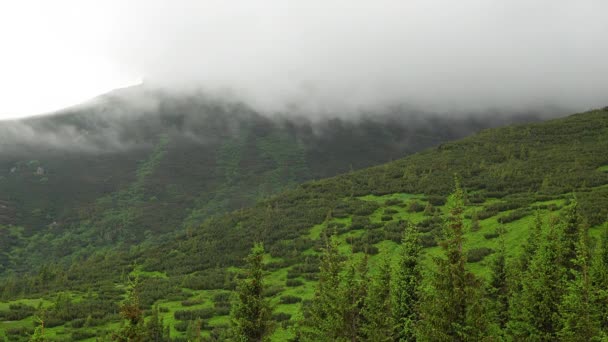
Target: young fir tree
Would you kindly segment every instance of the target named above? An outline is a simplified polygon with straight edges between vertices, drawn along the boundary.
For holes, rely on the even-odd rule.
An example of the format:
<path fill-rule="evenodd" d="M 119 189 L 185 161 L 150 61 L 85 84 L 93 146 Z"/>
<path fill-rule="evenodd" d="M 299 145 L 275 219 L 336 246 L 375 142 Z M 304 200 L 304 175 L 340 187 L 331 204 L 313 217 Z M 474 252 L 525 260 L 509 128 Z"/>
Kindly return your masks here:
<path fill-rule="evenodd" d="M 590 341 L 595 337 L 599 335 L 599 326 L 598 317 L 594 303 L 594 299 L 595 295 L 590 273 L 590 252 L 589 239 L 586 225 L 582 225 L 579 234 L 579 240 L 576 246 L 576 257 L 573 261 L 575 268 L 570 270 L 573 279 L 567 285 L 566 293 L 563 298 L 560 306 L 561 328 L 559 332 L 559 336 L 562 341 Z"/>
<path fill-rule="evenodd" d="M 129 282 L 127 290 L 127 295 L 125 301 L 121 304 L 120 311 L 121 316 L 126 320 L 126 325 L 123 325 L 121 329 L 112 335 L 112 340 L 123 342 L 136 342 L 145 341 L 144 322 L 143 312 L 140 306 L 140 301 L 138 291 L 138 278 Z"/>
<path fill-rule="evenodd" d="M 481 228 L 479 221 L 478 211 L 474 211 L 472 215 L 471 222 L 471 230 L 472 232 L 476 232 L 480 230 Z"/>
<path fill-rule="evenodd" d="M 498 229 L 499 237 L 499 244 L 497 252 L 493 261 L 490 267 L 491 272 L 488 287 L 487 294 L 490 300 L 489 305 L 495 327 L 494 335 L 502 335 L 509 318 L 509 306 L 510 292 L 508 280 L 508 275 L 506 261 L 505 234 L 505 230 L 502 226 Z"/>
<path fill-rule="evenodd" d="M 392 309 L 391 296 L 391 279 L 392 281 L 390 258 L 386 255 L 380 264 L 376 275 L 371 279 L 363 312 L 364 322 L 363 329 L 364 340 L 369 341 L 392 341 L 392 330 L 394 325 L 391 313 Z"/>
<path fill-rule="evenodd" d="M 364 341 L 364 334 L 362 330 L 363 324 L 363 310 L 367 293 L 367 286 L 368 282 L 367 275 L 367 256 L 365 256 L 359 261 L 352 257 L 349 261 L 339 290 L 341 302 L 339 306 L 339 311 L 341 318 L 341 324 L 338 339 L 343 339 L 349 341 Z"/>
<path fill-rule="evenodd" d="M 199 317 L 198 319 L 189 321 L 188 324 L 186 331 L 186 337 L 189 342 L 202 342 L 201 329 L 203 323 L 201 319 Z"/>
<path fill-rule="evenodd" d="M 153 307 L 152 314 L 148 321 L 145 325 L 145 341 L 156 342 L 165 342 L 170 341 L 170 337 L 165 328 L 163 322 L 163 318 L 159 316 L 159 312 L 158 307 Z"/>
<path fill-rule="evenodd" d="M 466 267 L 466 255 L 463 250 L 464 236 L 464 226 L 462 217 L 464 209 L 464 194 L 457 179 L 455 191 L 450 197 L 450 214 L 447 220 L 444 232 L 446 239 L 440 243 L 446 258 L 435 258 L 437 270 L 430 280 L 430 285 L 424 294 L 421 315 L 423 322 L 419 331 L 421 340 L 440 341 L 473 341 L 480 340 L 485 332 L 485 314 L 482 307 L 480 282 Z"/>
<path fill-rule="evenodd" d="M 341 306 L 343 302 L 339 289 L 341 282 L 340 275 L 343 269 L 343 259 L 338 250 L 339 243 L 336 237 L 333 235 L 326 240 L 326 246 L 322 252 L 321 259 L 319 278 L 313 299 L 307 315 L 308 317 L 302 329 L 302 338 L 306 340 L 315 341 L 334 341 L 341 337 L 341 331 L 343 319 L 341 315 Z"/>
<path fill-rule="evenodd" d="M 514 297 L 510 306 L 510 319 L 507 325 L 508 334 L 511 339 L 518 340 L 553 341 L 557 339 L 557 332 L 559 328 L 559 318 L 558 311 L 561 298 L 564 292 L 565 270 L 560 262 L 561 258 L 560 247 L 562 236 L 559 226 L 553 222 L 548 233 L 543 240 L 531 261 L 528 269 L 522 279 L 521 289 Z"/>
<path fill-rule="evenodd" d="M 576 260 L 577 255 L 577 246 L 579 239 L 579 233 L 582 220 L 579 210 L 576 198 L 575 198 L 569 207 L 567 207 L 562 220 L 562 224 L 561 245 L 559 246 L 561 253 L 560 263 L 567 269 L 571 269 L 579 266 L 574 264 L 574 260 Z M 570 280 L 572 279 L 573 275 L 572 273 L 566 273 Z"/>
<path fill-rule="evenodd" d="M 539 211 L 536 211 L 535 216 L 534 225 L 530 228 L 530 233 L 527 240 L 523 246 L 523 250 L 520 256 L 519 261 L 519 267 L 523 274 L 528 267 L 530 262 L 537 250 L 541 241 L 542 235 L 542 231 L 543 223 L 541 215 Z"/>
<path fill-rule="evenodd" d="M 37 320 L 37 325 L 35 329 L 33 334 L 29 338 L 28 342 L 45 342 L 48 340 L 45 336 L 45 329 L 46 311 L 40 307 L 38 313 L 35 317 L 36 322 Z M 40 302 L 41 306 L 42 302 Z"/>
<path fill-rule="evenodd" d="M 272 330 L 271 313 L 270 304 L 263 294 L 265 288 L 263 259 L 265 251 L 262 244 L 256 243 L 246 259 L 247 266 L 246 273 L 246 277 L 239 282 L 237 289 L 237 300 L 231 312 L 231 318 L 233 326 L 233 332 L 237 341 L 245 341 L 250 342 L 259 341 L 263 341 L 267 339 Z"/>
<path fill-rule="evenodd" d="M 591 273 L 593 289 L 595 289 L 594 304 L 598 314 L 600 328 L 604 333 L 608 333 L 608 228 L 604 228 L 600 238 L 599 244 L 593 257 Z"/>
<path fill-rule="evenodd" d="M 416 341 L 416 325 L 419 320 L 419 308 L 420 290 L 422 278 L 421 274 L 420 259 L 421 247 L 419 239 L 419 233 L 412 224 L 407 224 L 402 241 L 398 263 L 394 272 L 394 279 L 391 285 L 392 314 L 393 320 L 392 335 L 396 341 Z"/>

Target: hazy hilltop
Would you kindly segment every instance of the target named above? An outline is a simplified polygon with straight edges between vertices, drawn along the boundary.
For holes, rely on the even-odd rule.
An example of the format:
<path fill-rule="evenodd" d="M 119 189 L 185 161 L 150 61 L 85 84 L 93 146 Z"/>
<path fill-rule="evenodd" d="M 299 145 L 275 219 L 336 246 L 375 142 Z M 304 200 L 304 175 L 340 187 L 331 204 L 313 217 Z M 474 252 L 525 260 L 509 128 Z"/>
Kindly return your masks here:
<path fill-rule="evenodd" d="M 230 297 L 243 275 L 243 259 L 254 242 L 264 242 L 267 280 L 264 296 L 273 305 L 274 341 L 296 337 L 314 305 L 324 305 L 315 293 L 343 293 L 351 290 L 348 280 L 338 281 L 336 289 L 323 289 L 318 280 L 326 266 L 329 235 L 342 259 L 347 259 L 340 274 L 361 278 L 359 260 L 368 260 L 371 277 L 376 277 L 385 258 L 395 267 L 397 257 L 414 228 L 423 249 L 420 267 L 441 272 L 443 251 L 451 235 L 447 222 L 462 221 L 466 238 L 460 246 L 462 274 L 477 280 L 465 286 L 483 302 L 467 297 L 466 301 L 488 304 L 473 319 L 500 326 L 496 330 L 476 326 L 479 334 L 527 334 L 531 331 L 556 337 L 567 315 L 566 307 L 576 272 L 569 260 L 578 255 L 574 248 L 580 235 L 595 241 L 587 246 L 596 266 L 601 264 L 607 241 L 604 235 L 608 204 L 608 110 L 597 110 L 544 122 L 488 129 L 458 141 L 441 143 L 414 155 L 362 170 L 349 171 L 335 177 L 295 185 L 294 165 L 302 165 L 303 172 L 329 172 L 310 162 L 314 144 L 345 142 L 335 133 L 322 140 L 312 131 L 299 140 L 275 120 L 249 112 L 240 123 L 238 134 L 215 146 L 236 161 L 224 156 L 214 164 L 221 172 L 224 192 L 254 202 L 266 176 L 270 185 L 281 179 L 289 189 L 232 212 L 210 216 L 200 209 L 171 217 L 186 203 L 208 203 L 187 196 L 209 196 L 200 182 L 207 173 L 198 171 L 187 180 L 181 172 L 192 167 L 191 161 L 201 157 L 200 151 L 219 152 L 167 130 L 155 137 L 129 179 L 112 192 L 95 199 L 93 206 L 78 205 L 79 215 L 71 230 L 50 225 L 43 233 L 12 226 L 2 227 L 5 274 L 1 289 L 11 306 L 0 315 L 22 319 L 0 326 L 10 337 L 23 338 L 30 331 L 25 322 L 34 314 L 37 303 L 49 307 L 47 335 L 53 338 L 78 340 L 85 337 L 110 336 L 120 318 L 116 314 L 124 295 L 122 290 L 131 278 L 138 277 L 137 291 L 142 308 L 152 315 L 156 304 L 173 339 L 188 339 L 194 329 L 201 329 L 204 338 L 221 340 L 229 330 L 229 313 L 235 297 Z M 531 313 L 536 309 L 534 291 L 551 295 L 551 313 L 517 317 L 518 312 L 509 313 L 513 324 L 539 324 L 507 331 L 492 313 L 498 300 L 477 285 L 496 277 L 496 260 L 506 260 L 516 274 L 508 279 L 533 285 L 515 285 L 510 295 Z M 362 146 L 395 146 L 395 135 L 380 135 L 396 125 L 362 120 L 353 122 L 338 121 L 356 131 L 376 127 L 369 139 L 390 136 L 390 140 L 363 140 Z M 443 295 L 431 292 L 419 308 L 438 320 L 446 318 L 433 299 Z M 460 193 L 461 214 L 454 215 L 454 200 L 446 198 L 453 190 L 457 178 L 465 192 Z M 543 275 L 551 276 L 570 273 L 551 290 L 543 288 Z M 184 191 L 163 190 L 179 172 Z M 547 330 L 533 318 L 554 318 L 555 327 Z M 537 272 L 539 266 L 554 263 L 558 273 Z M 135 248 L 111 250 L 139 239 L 146 241 Z M 89 307 L 96 307 L 95 319 L 83 327 Z M 425 275 L 429 291 L 440 291 L 431 275 Z M 24 185 L 41 181 L 30 174 L 22 174 Z M 546 251 L 566 253 L 552 263 Z M 302 126 L 312 129 L 317 123 L 299 124 L 292 130 L 299 133 Z M 358 157 L 382 152 L 362 149 Z M 254 175 L 250 170 L 266 170 L 269 174 Z M 29 275 L 11 276 L 12 270 L 24 272 Z M 156 233 L 174 231 L 158 240 Z M 185 201 L 172 207 L 174 197 Z M 62 263 L 48 263 L 49 255 Z M 336 155 L 352 161 L 338 149 Z M 603 305 L 590 304 L 596 310 L 603 310 Z M 351 139 L 340 148 L 350 148 Z M 193 151 L 185 156 L 186 145 Z M 363 277 L 355 283 L 366 284 Z M 313 324 L 312 329 L 325 329 Z"/>
<path fill-rule="evenodd" d="M 51 1 L 5 1 L 0 12 L 0 275 L 0 342 L 119 341 L 189 342 L 522 341 L 549 342 L 608 341 L 608 86 L 607 1 L 447 0 L 259 0 L 241 1 L 157 0 Z"/>
<path fill-rule="evenodd" d="M 114 247 L 158 239 L 164 234 L 195 226 L 212 215 L 252 205 L 258 200 L 308 180 L 323 178 L 396 159 L 431 146 L 461 137 L 485 128 L 510 122 L 533 121 L 548 113 L 504 113 L 496 112 L 495 116 L 460 113 L 436 114 L 419 112 L 400 107 L 390 108 L 379 112 L 341 113 L 312 120 L 283 113 L 258 113 L 245 104 L 227 98 L 196 93 L 177 96 L 140 86 L 117 90 L 81 105 L 50 115 L 0 123 L 0 224 L 22 227 L 24 238 L 57 240 L 44 258 L 54 259 L 82 251 L 84 247 L 94 250 L 103 246 Z M 29 260 L 15 260 L 15 264 L 28 264 Z"/>

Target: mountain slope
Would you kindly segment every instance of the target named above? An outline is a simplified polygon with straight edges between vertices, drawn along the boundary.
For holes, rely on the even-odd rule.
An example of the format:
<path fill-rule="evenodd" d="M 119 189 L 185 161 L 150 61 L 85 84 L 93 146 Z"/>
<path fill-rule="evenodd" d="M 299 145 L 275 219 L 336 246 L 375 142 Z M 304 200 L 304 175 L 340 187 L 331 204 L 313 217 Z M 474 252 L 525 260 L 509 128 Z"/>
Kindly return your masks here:
<path fill-rule="evenodd" d="M 201 95 L 172 96 L 136 87 L 109 94 L 91 103 L 73 108 L 59 114 L 0 124 L 0 224 L 11 227 L 11 243 L 0 269 L 21 272 L 48 261 L 83 257 L 102 250 L 125 248 L 143 242 L 154 244 L 188 228 L 196 226 L 212 215 L 250 206 L 259 200 L 308 180 L 322 178 L 388 161 L 505 121 L 534 120 L 534 116 L 505 116 L 499 120 L 470 117 L 424 116 L 398 108 L 389 112 L 350 120 L 334 118 L 311 122 L 301 118 L 264 116 L 240 103 Z"/>
<path fill-rule="evenodd" d="M 4 296 L 12 298 L 28 295 L 46 296 L 44 300 L 55 300 L 54 291 L 67 291 L 74 302 L 119 302 L 121 287 L 128 275 L 139 276 L 142 281 L 141 296 L 145 308 L 157 302 L 163 309 L 165 321 L 172 325 L 172 335 L 183 337 L 189 319 L 203 318 L 208 326 L 206 333 L 227 323 L 226 310 L 219 310 L 227 291 L 233 288 L 234 275 L 253 242 L 262 240 L 269 254 L 267 264 L 275 313 L 287 315 L 286 323 L 276 332 L 275 339 L 281 340 L 289 334 L 289 326 L 300 309 L 299 304 L 283 303 L 281 297 L 296 296 L 305 300 L 311 298 L 318 269 L 318 252 L 325 234 L 337 232 L 343 253 L 391 254 L 398 245 L 406 221 L 413 222 L 421 233 L 427 256 L 438 253 L 436 244 L 440 236 L 446 195 L 452 191 L 454 175 L 460 177 L 467 192 L 466 223 L 472 225 L 477 220 L 478 227 L 468 233 L 467 247 L 472 268 L 482 276 L 488 271 L 485 257 L 497 248 L 496 231 L 500 225 L 506 229 L 507 250 L 510 256 L 517 255 L 533 221 L 533 214 L 536 210 L 546 219 L 556 216 L 576 196 L 581 212 L 596 233 L 608 216 L 608 110 L 604 109 L 540 123 L 485 130 L 473 136 L 439 146 L 397 161 L 327 179 L 306 183 L 247 208 L 216 216 L 174 238 L 160 241 L 160 245 L 142 245 L 129 251 L 99 254 L 72 264 L 69 268 L 51 264 L 30 277 L 8 278 L 2 287 Z M 87 329 L 99 337 L 118 319 L 105 311 L 99 323 Z M 63 333 L 78 331 L 64 320 L 52 332 Z M 96 294 L 89 298 L 83 294 L 87 292 Z M 371 264 L 377 263 L 377 257 L 372 257 Z"/>

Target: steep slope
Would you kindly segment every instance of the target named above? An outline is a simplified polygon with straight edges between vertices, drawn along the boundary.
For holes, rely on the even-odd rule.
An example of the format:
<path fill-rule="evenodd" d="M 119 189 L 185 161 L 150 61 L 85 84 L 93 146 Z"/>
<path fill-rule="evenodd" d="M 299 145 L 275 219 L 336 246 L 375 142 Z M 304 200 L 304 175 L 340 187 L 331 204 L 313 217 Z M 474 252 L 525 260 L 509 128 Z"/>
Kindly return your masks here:
<path fill-rule="evenodd" d="M 440 235 L 446 195 L 452 191 L 454 174 L 461 178 L 467 193 L 466 223 L 478 226 L 467 234 L 467 248 L 470 252 L 469 259 L 478 274 L 484 275 L 488 268 L 484 258 L 497 248 L 496 231 L 499 226 L 505 227 L 508 254 L 517 255 L 532 223 L 532 215 L 536 210 L 545 218 L 556 216 L 576 196 L 582 213 L 594 232 L 605 223 L 608 216 L 608 108 L 541 123 L 486 130 L 459 141 L 447 143 L 400 160 L 371 168 L 301 185 L 247 208 L 216 216 L 159 246 L 142 246 L 127 252 L 97 255 L 65 268 L 54 264 L 29 277 L 7 279 L 2 287 L 4 295 L 11 298 L 27 295 L 46 295 L 45 300 L 58 300 L 51 293 L 66 290 L 74 303 L 106 303 L 120 300 L 119 289 L 129 275 L 140 276 L 142 303 L 146 308 L 155 303 L 161 306 L 165 322 L 171 324 L 173 336 L 183 336 L 190 320 L 204 319 L 206 334 L 227 323 L 226 291 L 232 289 L 234 276 L 252 242 L 263 241 L 268 252 L 269 278 L 277 321 L 284 320 L 274 339 L 281 340 L 289 335 L 289 326 L 301 307 L 283 298 L 310 299 L 318 270 L 318 251 L 324 235 L 336 232 L 342 242 L 341 249 L 345 253 L 391 254 L 398 244 L 406 221 L 413 222 L 421 233 L 427 256 L 437 253 L 436 243 Z M 84 329 L 95 336 L 102 336 L 118 318 L 105 308 L 100 310 L 98 323 Z M 79 329 L 67 323 L 81 316 L 63 320 L 51 332 L 74 335 Z"/>
<path fill-rule="evenodd" d="M 109 94 L 90 103 L 53 115 L 0 124 L 0 224 L 11 227 L 11 243 L 5 253 L 13 255 L 0 263 L 0 273 L 5 269 L 20 272 L 45 262 L 89 255 L 100 250 L 129 247 L 142 242 L 153 244 L 189 227 L 194 227 L 212 215 L 250 206 L 259 200 L 308 180 L 322 178 L 388 161 L 505 121 L 534 120 L 534 116 L 505 116 L 501 119 L 434 116 L 422 116 L 398 109 L 376 115 L 349 120 L 334 118 L 311 122 L 301 118 L 264 116 L 240 103 L 201 95 L 175 96 L 136 87 Z"/>

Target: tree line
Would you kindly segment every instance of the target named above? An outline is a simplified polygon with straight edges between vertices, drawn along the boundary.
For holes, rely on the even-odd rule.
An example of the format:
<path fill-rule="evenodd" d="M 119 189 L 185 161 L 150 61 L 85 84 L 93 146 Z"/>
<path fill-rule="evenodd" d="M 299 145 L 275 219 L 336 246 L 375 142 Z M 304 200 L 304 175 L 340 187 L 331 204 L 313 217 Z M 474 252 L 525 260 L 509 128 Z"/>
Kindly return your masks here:
<path fill-rule="evenodd" d="M 313 299 L 303 307 L 303 316 L 294 327 L 294 341 L 566 341 L 605 341 L 608 324 L 608 233 L 604 231 L 599 239 L 590 239 L 586 222 L 575 199 L 561 216 L 544 221 L 538 213 L 522 253 L 515 257 L 508 257 L 504 241 L 504 231 L 500 232 L 501 242 L 486 278 L 473 274 L 466 264 L 464 212 L 464 193 L 458 184 L 448 203 L 450 210 L 444 224 L 441 256 L 433 259 L 434 268 L 428 269 L 421 266 L 422 250 L 417 229 L 411 224 L 406 227 L 396 264 L 386 255 L 372 274 L 366 256 L 345 256 L 340 253 L 338 239 L 334 236 L 328 237 L 322 254 L 319 278 Z M 257 245 L 249 257 L 249 276 L 239 288 L 237 308 L 233 315 L 236 341 L 264 341 L 272 331 L 268 302 L 264 303 L 261 290 L 252 291 L 252 284 L 262 284 L 261 246 Z"/>
<path fill-rule="evenodd" d="M 433 258 L 431 268 L 422 266 L 423 251 L 418 229 L 411 223 L 406 226 L 397 256 L 383 255 L 374 270 L 370 267 L 368 254 L 343 255 L 339 250 L 339 241 L 336 235 L 327 236 L 320 258 L 319 277 L 312 300 L 302 302 L 301 315 L 291 327 L 294 341 L 587 341 L 606 341 L 608 328 L 608 232 L 604 231 L 598 239 L 590 238 L 588 230 L 589 226 L 575 198 L 559 217 L 545 219 L 538 213 L 521 253 L 508 258 L 504 238 L 504 229 L 498 231 L 500 242 L 486 278 L 475 274 L 468 268 L 465 244 L 464 204 L 465 194 L 457 180 L 455 189 L 448 201 L 449 212 L 444 221 L 440 256 Z M 267 341 L 276 327 L 269 299 L 264 294 L 266 288 L 264 256 L 266 252 L 262 244 L 258 242 L 247 256 L 245 270 L 233 293 L 230 326 L 216 330 L 209 336 L 202 337 L 203 321 L 197 320 L 188 325 L 187 338 L 171 338 L 168 325 L 164 324 L 157 307 L 153 308 L 151 316 L 145 319 L 135 283 L 130 284 L 126 298 L 120 306 L 120 313 L 124 320 L 121 327 L 108 338 L 115 341 L 204 341 L 208 340 Z M 41 325 L 31 340 L 44 341 Z"/>

